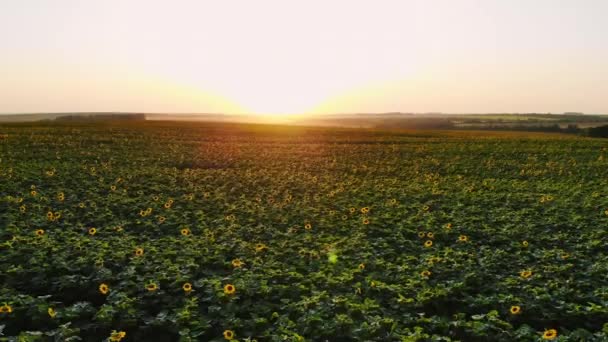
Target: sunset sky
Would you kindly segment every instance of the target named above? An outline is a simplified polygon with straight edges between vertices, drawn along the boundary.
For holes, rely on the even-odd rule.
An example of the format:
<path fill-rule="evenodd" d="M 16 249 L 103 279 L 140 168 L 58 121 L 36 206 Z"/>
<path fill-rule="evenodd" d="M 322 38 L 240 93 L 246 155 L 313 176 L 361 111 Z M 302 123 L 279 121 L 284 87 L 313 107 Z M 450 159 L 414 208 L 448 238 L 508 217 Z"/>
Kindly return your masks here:
<path fill-rule="evenodd" d="M 437 111 L 454 113 L 582 111 L 588 113 L 608 113 L 608 0 L 481 0 L 361 1 L 353 0 L 261 1 L 45 0 L 1 0 L 0 5 L 0 113 L 88 111 L 278 113 L 417 112 Z"/>

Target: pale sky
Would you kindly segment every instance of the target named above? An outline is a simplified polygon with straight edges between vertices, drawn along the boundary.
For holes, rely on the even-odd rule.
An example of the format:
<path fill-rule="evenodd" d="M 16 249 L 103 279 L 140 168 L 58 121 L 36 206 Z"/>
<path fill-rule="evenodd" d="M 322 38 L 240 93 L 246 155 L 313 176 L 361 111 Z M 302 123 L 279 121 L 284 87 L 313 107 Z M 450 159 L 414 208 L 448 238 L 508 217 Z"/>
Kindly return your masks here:
<path fill-rule="evenodd" d="M 368 0 L 274 0 L 190 0 L 0 0 L 0 113 L 90 111 L 189 112 L 260 113 L 432 112 L 547 112 L 582 111 L 588 113 L 608 113 L 608 0 L 602 0 Z"/>

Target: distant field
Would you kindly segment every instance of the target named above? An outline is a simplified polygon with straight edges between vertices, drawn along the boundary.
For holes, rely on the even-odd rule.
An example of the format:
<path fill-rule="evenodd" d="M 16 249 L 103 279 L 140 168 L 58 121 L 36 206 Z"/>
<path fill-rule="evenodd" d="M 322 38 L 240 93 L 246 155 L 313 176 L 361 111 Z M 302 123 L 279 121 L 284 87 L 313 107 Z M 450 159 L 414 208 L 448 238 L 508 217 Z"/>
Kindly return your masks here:
<path fill-rule="evenodd" d="M 0 125 L 0 329 L 6 338 L 21 337 L 29 341 L 102 341 L 126 333 L 125 341 L 418 341 L 538 341 L 552 328 L 560 341 L 608 341 L 608 141 L 559 134 L 449 131 L 394 131 L 231 124 L 151 122 L 116 123 L 29 123 Z"/>

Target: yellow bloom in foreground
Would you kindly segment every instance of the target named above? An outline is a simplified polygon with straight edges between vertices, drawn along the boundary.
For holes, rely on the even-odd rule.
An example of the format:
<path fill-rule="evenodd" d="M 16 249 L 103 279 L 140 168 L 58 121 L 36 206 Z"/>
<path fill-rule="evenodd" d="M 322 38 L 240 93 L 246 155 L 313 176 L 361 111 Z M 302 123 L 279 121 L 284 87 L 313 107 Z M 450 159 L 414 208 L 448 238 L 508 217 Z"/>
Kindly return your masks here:
<path fill-rule="evenodd" d="M 522 243 L 523 248 L 524 247 L 528 247 L 529 244 L 527 240 L 526 242 L 525 239 Z"/>
<path fill-rule="evenodd" d="M 227 340 L 231 340 L 233 339 L 235 335 L 233 331 L 231 330 L 225 330 L 223 333 L 224 338 Z"/>
<path fill-rule="evenodd" d="M 121 341 L 125 336 L 126 338 L 126 332 L 113 330 L 110 337 L 110 341 Z"/>
<path fill-rule="evenodd" d="M 425 232 L 421 231 L 422 232 L 418 232 L 418 237 L 423 238 L 425 237 Z"/>
<path fill-rule="evenodd" d="M 55 310 L 54 309 L 49 307 L 47 310 L 48 315 L 52 318 L 54 318 L 56 315 L 57 314 Z"/>
<path fill-rule="evenodd" d="M 429 233 L 428 231 L 427 236 L 429 239 L 433 239 L 434 237 L 434 233 L 430 232 Z"/>
<path fill-rule="evenodd" d="M 312 229 L 312 225 L 310 223 L 306 223 L 304 227 L 307 231 L 308 230 Z"/>
<path fill-rule="evenodd" d="M 449 230 L 450 229 L 452 228 L 452 223 L 447 223 L 445 226 L 445 228 Z"/>
<path fill-rule="evenodd" d="M 0 313 L 11 313 L 12 311 L 12 307 L 9 305 L 5 303 L 3 306 L 0 306 Z"/>
<path fill-rule="evenodd" d="M 244 261 L 243 263 L 240 259 L 233 259 L 231 263 L 233 267 L 238 268 L 242 267 L 244 265 Z"/>
<path fill-rule="evenodd" d="M 43 236 L 45 232 L 43 229 L 39 229 L 35 231 L 35 234 L 38 236 Z"/>
<path fill-rule="evenodd" d="M 135 251 L 135 255 L 138 256 L 142 256 L 144 253 L 144 249 L 142 248 L 136 248 Z"/>
<path fill-rule="evenodd" d="M 429 277 L 431 274 L 431 272 L 427 270 L 423 271 L 419 274 L 423 277 Z"/>
<path fill-rule="evenodd" d="M 95 228 L 90 228 L 88 231 L 89 235 L 93 235 L 92 236 L 96 234 L 97 233 L 97 229 Z"/>
<path fill-rule="evenodd" d="M 228 284 L 224 286 L 224 292 L 225 294 L 230 295 L 234 294 L 236 290 L 235 286 L 231 284 Z"/>
<path fill-rule="evenodd" d="M 511 314 L 516 315 L 520 313 L 521 311 L 521 307 L 519 306 L 511 306 L 510 311 Z"/>
<path fill-rule="evenodd" d="M 424 247 L 428 248 L 432 246 L 433 244 L 434 243 L 430 240 L 428 240 L 424 243 Z"/>
<path fill-rule="evenodd" d="M 557 330 L 555 329 L 549 329 L 544 332 L 542 338 L 546 340 L 552 340 L 556 338 L 557 336 Z"/>
<path fill-rule="evenodd" d="M 458 239 L 458 241 L 462 242 L 466 242 L 468 241 L 468 237 L 465 235 L 460 235 Z"/>
<path fill-rule="evenodd" d="M 183 290 L 187 293 L 191 292 L 192 290 L 192 285 L 189 283 L 184 283 L 182 287 Z"/>
<path fill-rule="evenodd" d="M 145 286 L 146 290 L 150 291 L 148 292 L 153 292 L 157 290 L 158 288 L 157 284 L 153 283 L 150 283 Z"/>
<path fill-rule="evenodd" d="M 366 218 L 362 220 L 362 222 L 364 225 L 368 225 L 370 222 L 370 220 Z"/>
<path fill-rule="evenodd" d="M 526 279 L 532 276 L 532 271 L 526 270 L 525 271 L 521 271 L 520 274 L 521 277 Z"/>
<path fill-rule="evenodd" d="M 190 231 L 188 228 L 184 228 L 182 229 L 181 229 L 180 233 L 182 234 L 180 235 L 186 236 L 190 235 L 191 232 Z"/>
<path fill-rule="evenodd" d="M 99 289 L 100 293 L 103 293 L 101 294 L 106 295 L 109 291 L 109 286 L 107 284 L 103 283 L 99 285 Z"/>
<path fill-rule="evenodd" d="M 268 248 L 267 247 L 266 245 L 262 243 L 257 243 L 259 244 L 256 244 L 255 250 L 256 252 L 260 252 Z"/>
<path fill-rule="evenodd" d="M 359 264 L 358 268 L 361 270 L 364 270 L 365 269 L 365 265 L 366 264 L 363 263 Z"/>

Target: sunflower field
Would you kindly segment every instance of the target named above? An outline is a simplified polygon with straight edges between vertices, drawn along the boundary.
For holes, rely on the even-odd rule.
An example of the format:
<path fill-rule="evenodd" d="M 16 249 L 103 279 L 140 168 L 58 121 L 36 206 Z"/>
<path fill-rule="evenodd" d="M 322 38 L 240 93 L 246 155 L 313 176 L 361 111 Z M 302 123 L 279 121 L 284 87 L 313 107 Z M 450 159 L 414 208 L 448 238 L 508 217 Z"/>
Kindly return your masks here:
<path fill-rule="evenodd" d="M 46 123 L 0 124 L 0 341 L 527 341 L 608 341 L 608 141 L 571 136 L 527 133 L 396 131 L 233 124 L 152 122 L 130 123 Z"/>

